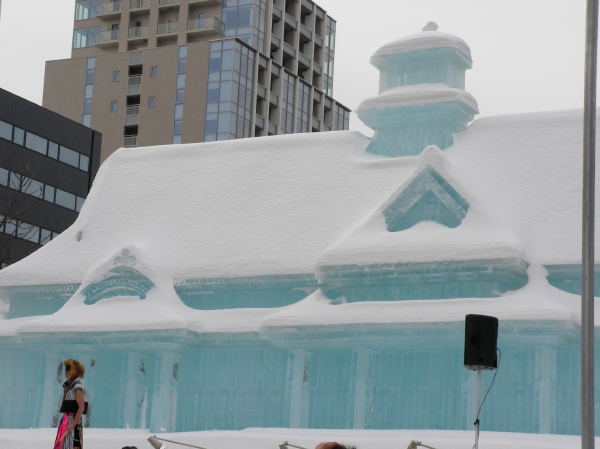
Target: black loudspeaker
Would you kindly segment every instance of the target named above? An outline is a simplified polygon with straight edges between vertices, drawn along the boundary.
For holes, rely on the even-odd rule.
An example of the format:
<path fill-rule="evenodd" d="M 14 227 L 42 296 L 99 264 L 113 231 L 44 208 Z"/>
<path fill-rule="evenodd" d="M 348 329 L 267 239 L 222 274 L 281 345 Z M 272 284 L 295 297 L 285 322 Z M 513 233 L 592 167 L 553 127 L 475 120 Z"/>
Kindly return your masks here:
<path fill-rule="evenodd" d="M 466 315 L 465 332 L 464 367 L 470 370 L 480 370 L 478 369 L 491 370 L 497 368 L 497 349 L 498 327 L 498 319 L 494 317 L 482 315 L 471 315 Z"/>

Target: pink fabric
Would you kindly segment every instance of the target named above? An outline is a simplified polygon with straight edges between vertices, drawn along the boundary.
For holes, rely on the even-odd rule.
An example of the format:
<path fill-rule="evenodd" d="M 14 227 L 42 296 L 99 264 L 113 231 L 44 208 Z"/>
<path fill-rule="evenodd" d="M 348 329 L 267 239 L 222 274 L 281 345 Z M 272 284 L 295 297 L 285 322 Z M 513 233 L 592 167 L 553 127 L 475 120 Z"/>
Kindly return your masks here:
<path fill-rule="evenodd" d="M 69 422 L 69 415 L 73 415 L 71 414 L 67 413 L 63 414 L 62 418 L 58 427 L 57 435 L 55 440 L 54 449 L 60 449 L 64 443 L 64 439 L 65 438 L 61 439 L 66 432 Z"/>

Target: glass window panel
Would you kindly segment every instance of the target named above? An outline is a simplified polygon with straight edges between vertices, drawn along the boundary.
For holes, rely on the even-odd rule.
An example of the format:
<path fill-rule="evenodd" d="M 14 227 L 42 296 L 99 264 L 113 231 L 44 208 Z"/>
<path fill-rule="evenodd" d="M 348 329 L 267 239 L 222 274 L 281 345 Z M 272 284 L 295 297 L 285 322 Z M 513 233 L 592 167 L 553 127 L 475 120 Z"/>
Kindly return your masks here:
<path fill-rule="evenodd" d="M 85 100 L 84 103 L 84 113 L 91 113 L 92 101 L 90 100 Z"/>
<path fill-rule="evenodd" d="M 205 137 L 204 141 L 207 142 L 212 142 L 216 140 L 216 134 L 205 134 Z"/>
<path fill-rule="evenodd" d="M 206 112 L 217 112 L 218 110 L 218 104 L 216 103 L 208 103 L 207 105 Z"/>
<path fill-rule="evenodd" d="M 86 83 L 89 84 L 94 82 L 94 71 L 92 70 L 88 70 L 86 74 Z"/>
<path fill-rule="evenodd" d="M 207 93 L 207 102 L 217 102 L 219 98 L 219 89 L 218 87 L 219 83 L 209 83 L 209 85 Z"/>
<path fill-rule="evenodd" d="M 23 188 L 24 193 L 41 198 L 43 197 L 44 185 L 43 183 L 34 180 L 30 178 L 23 178 L 25 179 L 24 183 Z"/>
<path fill-rule="evenodd" d="M 223 43 L 223 50 L 232 49 L 234 48 L 234 40 L 225 40 Z"/>
<path fill-rule="evenodd" d="M 187 56 L 187 46 L 184 45 L 179 47 L 178 54 L 179 58 L 186 58 Z"/>
<path fill-rule="evenodd" d="M 222 81 L 220 84 L 220 88 L 219 101 L 229 101 L 231 98 L 231 82 L 229 81 Z"/>
<path fill-rule="evenodd" d="M 95 69 L 95 57 L 90 57 L 88 58 L 87 59 L 87 68 L 88 70 L 92 70 Z"/>
<path fill-rule="evenodd" d="M 55 188 L 51 186 L 47 185 L 45 187 L 44 195 L 44 199 L 49 202 L 54 203 L 55 197 Z"/>
<path fill-rule="evenodd" d="M 74 210 L 76 205 L 76 196 L 70 193 L 64 191 L 60 189 L 56 189 L 56 198 L 55 203 L 61 206 L 65 207 L 69 209 Z"/>
<path fill-rule="evenodd" d="M 178 74 L 177 77 L 176 87 L 177 89 L 181 89 L 185 87 L 186 75 L 184 74 Z"/>
<path fill-rule="evenodd" d="M 220 70 L 221 66 L 221 62 L 220 53 L 218 56 L 214 55 L 213 57 L 213 53 L 212 51 L 210 55 L 209 66 L 209 71 L 212 72 L 217 72 Z"/>
<path fill-rule="evenodd" d="M 111 102 L 111 112 L 116 112 L 118 109 L 118 101 L 116 100 L 112 101 Z"/>
<path fill-rule="evenodd" d="M 52 239 L 53 239 L 59 236 L 60 234 L 61 233 L 53 232 L 52 233 Z"/>
<path fill-rule="evenodd" d="M 229 111 L 230 109 L 231 103 L 228 101 L 224 102 L 219 103 L 219 111 Z"/>
<path fill-rule="evenodd" d="M 237 26 L 237 22 L 236 18 L 237 14 L 237 9 L 233 8 L 234 9 L 226 9 L 222 10 L 222 22 L 224 23 L 224 27 L 227 29 L 232 28 L 236 28 Z"/>
<path fill-rule="evenodd" d="M 39 228 L 30 224 L 20 222 L 18 226 L 17 233 L 17 237 L 31 241 L 35 243 L 39 243 Z"/>
<path fill-rule="evenodd" d="M 100 32 L 102 28 L 98 27 L 93 27 L 88 29 L 88 33 L 87 46 L 90 47 L 94 46 L 96 38 L 96 34 Z M 94 65 L 95 63 L 95 57 L 94 59 Z"/>
<path fill-rule="evenodd" d="M 79 29 L 74 31 L 73 42 L 73 48 L 82 48 L 87 46 L 87 28 L 83 28 L 85 29 Z"/>
<path fill-rule="evenodd" d="M 113 74 L 113 82 L 117 82 L 120 81 L 120 71 L 114 71 Z"/>
<path fill-rule="evenodd" d="M 232 92 L 231 97 L 232 101 L 236 103 L 238 102 L 239 90 L 239 83 L 235 82 L 233 82 Z"/>
<path fill-rule="evenodd" d="M 182 104 L 176 104 L 175 106 L 174 117 L 175 119 L 179 119 L 183 118 L 184 105 Z"/>
<path fill-rule="evenodd" d="M 210 50 L 211 52 L 219 50 L 221 50 L 222 42 L 223 41 L 215 41 L 210 43 Z M 212 52 L 211 55 L 212 57 Z"/>
<path fill-rule="evenodd" d="M 2 121 L 0 121 L 0 138 L 2 138 L 8 140 L 12 140 L 12 131 L 13 127 L 9 124 Z"/>
<path fill-rule="evenodd" d="M 174 121 L 174 129 L 173 134 L 175 135 L 182 134 L 182 121 L 178 120 Z"/>
<path fill-rule="evenodd" d="M 157 66 L 152 66 L 150 70 L 150 77 L 152 78 L 157 77 Z"/>
<path fill-rule="evenodd" d="M 221 70 L 223 71 L 227 70 L 231 70 L 233 66 L 233 50 L 224 50 L 222 53 L 222 57 Z"/>
<path fill-rule="evenodd" d="M 219 81 L 219 72 L 211 72 L 209 75 L 208 81 Z"/>
<path fill-rule="evenodd" d="M 150 108 L 154 108 L 155 106 L 155 97 L 148 97 L 148 107 Z"/>
<path fill-rule="evenodd" d="M 16 220 L 11 219 L 7 219 L 5 223 L 5 233 L 9 235 L 15 235 L 16 229 L 17 228 L 16 224 Z"/>
<path fill-rule="evenodd" d="M 222 71 L 221 74 L 221 80 L 231 80 L 232 76 L 232 71 L 230 70 L 226 71 Z"/>
<path fill-rule="evenodd" d="M 11 171 L 10 176 L 9 187 L 15 190 L 21 190 L 22 184 L 25 181 L 22 181 L 22 177 L 18 174 Z M 23 179 L 25 179 L 24 176 Z"/>
<path fill-rule="evenodd" d="M 58 151 L 59 147 L 58 144 L 57 144 L 53 142 L 49 142 L 48 152 L 48 156 L 53 158 L 56 159 L 58 158 Z"/>
<path fill-rule="evenodd" d="M 174 135 L 172 139 L 172 144 L 181 144 L 182 142 L 182 136 L 180 135 Z"/>
<path fill-rule="evenodd" d="M 87 99 L 91 99 L 93 95 L 93 84 L 89 84 L 85 86 L 84 98 Z"/>
<path fill-rule="evenodd" d="M 79 169 L 80 169 L 87 172 L 89 169 L 89 157 L 88 157 L 84 155 L 80 155 Z"/>
<path fill-rule="evenodd" d="M 228 140 L 229 138 L 229 134 L 227 133 L 221 133 L 217 134 L 217 140 L 220 141 Z"/>
<path fill-rule="evenodd" d="M 76 200 L 76 206 L 75 210 L 78 212 L 80 211 L 85 201 L 85 199 L 80 197 L 77 197 Z"/>
<path fill-rule="evenodd" d="M 218 121 L 217 132 L 219 133 L 223 133 L 228 131 L 229 129 L 229 117 L 230 113 L 228 112 L 220 112 L 218 115 Z"/>
<path fill-rule="evenodd" d="M 0 185 L 8 186 L 9 171 L 5 169 L 0 167 Z"/>
<path fill-rule="evenodd" d="M 83 114 L 82 117 L 82 124 L 87 127 L 91 127 L 91 114 Z"/>
<path fill-rule="evenodd" d="M 76 152 L 65 147 L 61 146 L 60 149 L 59 159 L 60 161 L 72 166 L 77 167 L 79 166 L 79 153 Z"/>
<path fill-rule="evenodd" d="M 176 93 L 176 102 L 177 104 L 185 102 L 184 101 L 184 90 L 177 90 Z"/>
<path fill-rule="evenodd" d="M 215 134 L 217 130 L 217 114 L 215 113 L 210 113 L 206 115 L 205 134 Z"/>
<path fill-rule="evenodd" d="M 14 131 L 13 142 L 19 145 L 24 145 L 25 131 L 19 128 L 15 127 L 14 126 Z"/>
<path fill-rule="evenodd" d="M 186 71 L 186 60 L 184 59 L 180 59 L 178 62 L 178 73 L 185 73 Z"/>
<path fill-rule="evenodd" d="M 26 140 L 25 144 L 26 148 L 33 150 L 46 156 L 48 140 L 47 140 L 36 135 L 31 133 L 27 132 L 26 136 Z"/>
<path fill-rule="evenodd" d="M 75 20 L 86 20 L 86 19 L 90 18 L 90 13 L 89 0 L 82 0 L 84 1 L 79 1 L 76 3 Z"/>
<path fill-rule="evenodd" d="M 252 6 L 247 6 L 243 8 L 238 8 L 238 27 L 243 27 L 250 26 L 252 19 Z"/>
<path fill-rule="evenodd" d="M 50 241 L 52 236 L 52 232 L 46 229 L 41 228 L 40 242 L 43 246 L 44 245 Z"/>
<path fill-rule="evenodd" d="M 238 4 L 241 5 L 251 5 L 253 4 L 253 0 L 238 0 Z"/>

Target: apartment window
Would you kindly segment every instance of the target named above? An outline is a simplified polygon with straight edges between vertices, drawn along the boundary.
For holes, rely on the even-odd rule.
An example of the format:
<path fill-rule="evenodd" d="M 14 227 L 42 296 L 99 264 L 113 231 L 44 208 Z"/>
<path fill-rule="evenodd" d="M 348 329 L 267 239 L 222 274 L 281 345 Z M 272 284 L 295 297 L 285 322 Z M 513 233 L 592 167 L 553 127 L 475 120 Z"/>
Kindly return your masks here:
<path fill-rule="evenodd" d="M 119 82 L 120 80 L 120 71 L 113 71 L 113 82 Z"/>
<path fill-rule="evenodd" d="M 176 93 L 176 103 L 179 104 L 184 102 L 184 90 L 177 90 Z"/>
<path fill-rule="evenodd" d="M 48 152 L 48 156 L 54 159 L 58 159 L 59 145 L 53 142 L 49 142 Z"/>
<path fill-rule="evenodd" d="M 173 134 L 181 134 L 182 132 L 182 122 L 181 120 L 178 120 L 174 121 L 174 129 Z"/>
<path fill-rule="evenodd" d="M 91 114 L 83 114 L 82 117 L 82 125 L 83 125 L 89 128 L 90 126 L 91 128 Z"/>
<path fill-rule="evenodd" d="M 116 101 L 111 101 L 111 112 L 116 112 L 118 109 L 118 101 L 114 100 Z"/>
<path fill-rule="evenodd" d="M 88 70 L 92 70 L 95 69 L 95 57 L 90 57 L 88 58 L 87 59 L 87 68 Z"/>
<path fill-rule="evenodd" d="M 157 77 L 157 66 L 152 66 L 150 70 L 150 77 L 153 78 Z"/>
<path fill-rule="evenodd" d="M 184 74 L 179 74 L 177 75 L 176 88 L 178 89 L 182 89 L 185 87 L 186 75 Z"/>
<path fill-rule="evenodd" d="M 56 189 L 56 198 L 55 203 L 61 206 L 65 207 L 69 209 L 74 210 L 76 206 L 76 196 L 60 189 Z"/>
<path fill-rule="evenodd" d="M 94 82 L 94 71 L 92 70 L 88 70 L 86 74 L 86 84 L 89 84 Z"/>
<path fill-rule="evenodd" d="M 80 0 L 76 3 L 75 16 L 75 20 L 83 20 L 95 18 L 97 13 L 98 5 L 102 3 L 103 0 Z"/>
<path fill-rule="evenodd" d="M 0 138 L 11 141 L 12 139 L 12 133 L 13 129 L 12 125 L 9 124 L 2 121 L 0 121 Z"/>
<path fill-rule="evenodd" d="M 25 131 L 19 128 L 15 127 L 14 126 L 14 131 L 13 142 L 19 145 L 23 146 L 24 144 Z"/>
<path fill-rule="evenodd" d="M 45 187 L 44 195 L 44 199 L 49 202 L 54 203 L 55 199 L 55 188 L 51 186 L 47 185 Z"/>
<path fill-rule="evenodd" d="M 46 155 L 47 148 L 48 144 L 47 140 L 36 135 L 31 133 L 27 133 L 25 144 L 26 148 L 33 150 L 44 155 Z"/>
<path fill-rule="evenodd" d="M 62 146 L 60 146 L 60 154 L 59 159 L 60 161 L 77 168 L 79 167 L 79 153 Z"/>
<path fill-rule="evenodd" d="M 185 73 L 186 71 L 186 59 L 180 59 L 178 62 L 178 73 Z"/>
<path fill-rule="evenodd" d="M 172 144 L 181 144 L 182 142 L 182 136 L 180 135 L 174 135 L 172 140 Z"/>
<path fill-rule="evenodd" d="M 181 45 L 178 50 L 178 54 L 179 58 L 186 58 L 187 56 L 187 46 L 185 45 Z M 201 14 L 202 16 L 204 15 L 202 14 Z"/>
<path fill-rule="evenodd" d="M 89 28 L 78 29 L 74 31 L 73 44 L 73 48 L 81 48 L 90 47 L 94 46 L 96 38 L 96 34 L 101 31 L 101 27 L 93 27 Z"/>
<path fill-rule="evenodd" d="M 93 100 L 85 100 L 84 103 L 84 113 L 88 113 L 87 114 L 91 113 L 92 101 Z"/>
<path fill-rule="evenodd" d="M 148 100 L 148 107 L 150 108 L 154 108 L 155 106 L 155 97 L 149 97 Z"/>
<path fill-rule="evenodd" d="M 89 84 L 85 86 L 84 98 L 87 99 L 91 99 L 93 95 L 93 84 Z"/>

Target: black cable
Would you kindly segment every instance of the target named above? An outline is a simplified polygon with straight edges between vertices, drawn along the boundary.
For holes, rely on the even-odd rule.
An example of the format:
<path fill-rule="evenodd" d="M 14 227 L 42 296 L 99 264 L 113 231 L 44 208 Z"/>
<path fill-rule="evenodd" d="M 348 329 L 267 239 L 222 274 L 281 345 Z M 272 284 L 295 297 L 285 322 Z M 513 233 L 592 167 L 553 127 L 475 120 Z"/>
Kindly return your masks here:
<path fill-rule="evenodd" d="M 500 367 L 501 357 L 501 352 L 499 348 L 497 348 L 499 355 L 497 368 L 494 375 L 492 382 L 489 387 L 485 395 L 483 400 L 479 406 L 477 415 L 476 420 L 477 426 L 479 423 L 479 415 L 482 407 L 487 397 L 489 392 L 491 389 L 493 385 Z"/>

